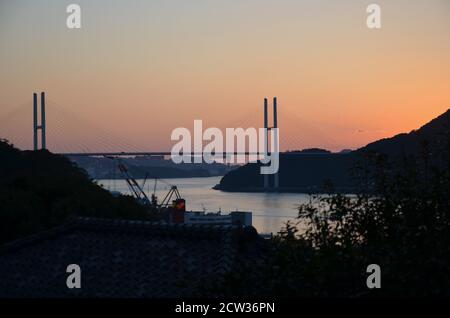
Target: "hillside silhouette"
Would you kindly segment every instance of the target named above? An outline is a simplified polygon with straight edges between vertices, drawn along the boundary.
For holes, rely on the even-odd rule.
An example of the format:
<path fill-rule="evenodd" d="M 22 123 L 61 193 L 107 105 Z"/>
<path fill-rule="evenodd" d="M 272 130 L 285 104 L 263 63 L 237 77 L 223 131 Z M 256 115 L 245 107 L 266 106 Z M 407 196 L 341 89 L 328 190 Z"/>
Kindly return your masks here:
<path fill-rule="evenodd" d="M 418 129 L 414 130 L 409 133 L 402 133 L 390 138 L 383 139 L 373 142 L 362 148 L 358 149 L 358 151 L 366 151 L 382 153 L 389 155 L 402 155 L 400 154 L 413 155 L 419 153 L 425 142 L 430 151 L 435 151 L 438 149 L 442 149 L 443 145 L 447 142 L 447 137 L 449 133 L 450 121 L 450 109 L 444 113 Z"/>
<path fill-rule="evenodd" d="M 34 151 L 20 151 L 4 140 L 0 140 L 0 213 L 1 217 L 0 228 L 0 243 L 57 226 L 71 216 L 83 216 L 112 218 L 145 219 L 149 217 L 146 210 L 132 198 L 127 196 L 121 196 L 115 197 L 108 191 L 96 184 L 88 177 L 86 172 L 78 167 L 65 157 L 53 154 L 46 150 Z"/>
<path fill-rule="evenodd" d="M 402 155 L 417 156 L 426 151 L 432 155 L 433 161 L 439 164 L 440 158 L 439 153 L 446 145 L 450 132 L 450 109 L 420 128 L 409 133 L 405 133 L 371 143 L 366 146 L 351 152 L 329 153 L 321 149 L 317 151 L 306 150 L 293 152 L 296 154 L 280 154 L 279 182 L 280 182 L 279 192 L 319 193 L 324 192 L 357 193 L 362 189 L 359 180 L 355 175 L 355 168 L 363 164 L 367 156 L 375 153 L 384 155 L 394 158 Z M 258 192 L 263 191 L 263 177 L 260 173 L 260 163 L 249 163 L 225 175 L 214 189 L 233 192 Z"/>

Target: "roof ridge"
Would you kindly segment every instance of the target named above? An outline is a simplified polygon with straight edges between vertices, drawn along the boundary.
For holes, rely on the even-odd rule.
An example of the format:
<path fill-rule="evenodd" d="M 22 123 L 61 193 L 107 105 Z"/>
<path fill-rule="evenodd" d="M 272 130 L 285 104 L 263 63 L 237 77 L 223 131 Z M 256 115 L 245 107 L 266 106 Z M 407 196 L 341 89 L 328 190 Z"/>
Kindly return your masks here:
<path fill-rule="evenodd" d="M 159 222 L 144 220 L 116 219 L 85 217 L 69 217 L 62 225 L 43 231 L 0 245 L 0 255 L 8 252 L 14 250 L 38 243 L 44 240 L 52 238 L 71 231 L 78 230 L 116 231 L 121 232 L 143 233 L 157 235 L 184 234 L 190 237 L 204 237 L 213 236 L 218 238 L 225 239 L 224 235 L 237 236 L 241 227 L 237 225 L 192 224 L 169 224 L 165 222 L 157 221 Z"/>
<path fill-rule="evenodd" d="M 197 224 L 172 224 L 162 221 L 135 220 L 129 219 L 110 219 L 104 218 L 82 217 L 76 217 L 68 222 L 72 224 L 76 227 L 82 228 L 94 226 L 106 227 L 110 228 L 119 227 L 123 229 L 159 229 L 177 231 L 193 229 L 203 231 L 230 231 L 242 228 L 238 225 Z"/>

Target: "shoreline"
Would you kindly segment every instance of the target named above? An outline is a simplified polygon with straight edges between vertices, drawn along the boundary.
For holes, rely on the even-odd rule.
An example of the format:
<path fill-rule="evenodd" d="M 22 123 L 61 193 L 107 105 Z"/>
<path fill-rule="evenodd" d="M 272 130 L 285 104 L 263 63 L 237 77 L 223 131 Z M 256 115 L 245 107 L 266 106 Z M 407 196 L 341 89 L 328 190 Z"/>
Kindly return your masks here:
<path fill-rule="evenodd" d="M 216 184 L 212 189 L 228 193 L 284 193 L 307 194 L 327 194 L 327 192 L 323 190 L 323 187 L 279 187 L 278 189 L 268 188 L 270 189 L 265 189 L 261 187 L 254 187 L 232 188 L 234 189 L 226 188 L 221 188 L 220 184 Z M 354 187 L 341 187 L 343 188 L 333 189 L 333 194 L 344 194 L 353 195 L 358 193 Z"/>

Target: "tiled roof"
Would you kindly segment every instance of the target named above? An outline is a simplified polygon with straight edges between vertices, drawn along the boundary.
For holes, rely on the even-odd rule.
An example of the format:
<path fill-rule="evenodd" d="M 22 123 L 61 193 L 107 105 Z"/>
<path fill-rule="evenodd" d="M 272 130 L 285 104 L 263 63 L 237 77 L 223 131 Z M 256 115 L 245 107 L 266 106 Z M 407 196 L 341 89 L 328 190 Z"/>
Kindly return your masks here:
<path fill-rule="evenodd" d="M 0 297 L 182 297 L 213 296 L 207 288 L 208 284 L 221 279 L 223 275 L 232 271 L 241 263 L 242 259 L 260 257 L 259 247 L 264 245 L 254 229 L 233 226 L 171 225 L 141 221 L 95 219 L 89 218 L 78 218 L 60 227 L 0 247 Z M 69 264 L 78 264 L 81 269 L 81 289 L 69 289 L 66 285 L 67 274 L 66 269 Z"/>

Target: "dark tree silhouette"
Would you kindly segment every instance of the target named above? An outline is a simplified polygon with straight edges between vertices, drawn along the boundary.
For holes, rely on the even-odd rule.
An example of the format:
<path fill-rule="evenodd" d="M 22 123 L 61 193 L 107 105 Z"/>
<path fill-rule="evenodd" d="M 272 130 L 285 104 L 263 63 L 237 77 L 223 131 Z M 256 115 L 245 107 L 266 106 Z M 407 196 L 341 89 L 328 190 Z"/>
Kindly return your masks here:
<path fill-rule="evenodd" d="M 15 148 L 5 140 L 0 140 L 0 243 L 8 241 L 62 224 L 70 216 L 86 216 L 112 218 L 145 219 L 151 218 L 148 212 L 131 197 L 123 196 L 115 197 L 89 179 L 86 172 L 76 166 L 63 156 L 55 155 L 45 150 L 33 152 L 29 151 L 21 151 Z"/>

